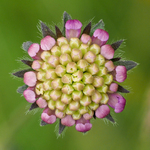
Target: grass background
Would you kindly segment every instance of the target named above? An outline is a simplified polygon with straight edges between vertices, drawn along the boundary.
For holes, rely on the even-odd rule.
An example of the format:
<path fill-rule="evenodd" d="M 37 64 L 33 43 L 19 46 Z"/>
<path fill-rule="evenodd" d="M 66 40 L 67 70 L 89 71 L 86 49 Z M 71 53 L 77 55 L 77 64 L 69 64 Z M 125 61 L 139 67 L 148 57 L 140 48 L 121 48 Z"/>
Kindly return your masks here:
<path fill-rule="evenodd" d="M 0 150 L 30 150 L 53 149 L 78 150 L 76 149 L 88 150 L 92 149 L 99 150 L 99 149 L 104 150 L 110 149 L 111 150 L 148 150 L 150 146 L 150 77 L 150 11 L 150 0 L 113 0 L 85 0 L 87 1 L 79 0 L 74 1 L 66 0 L 61 1 L 55 0 L 21 0 L 1 0 L 0 3 L 0 69 L 1 67 L 0 76 Z M 10 73 L 14 70 L 21 67 L 17 60 L 25 56 L 25 54 L 21 48 L 22 42 L 27 41 L 40 42 L 37 26 L 39 19 L 51 25 L 60 24 L 64 10 L 71 14 L 74 19 L 79 19 L 83 24 L 92 19 L 95 24 L 102 18 L 106 24 L 105 28 L 109 32 L 110 38 L 109 42 L 115 41 L 121 39 L 126 39 L 126 45 L 120 50 L 124 51 L 123 57 L 129 60 L 133 60 L 139 63 L 138 67 L 132 71 L 129 72 L 128 78 L 122 85 L 127 86 L 131 93 L 123 95 L 127 101 L 126 109 L 121 114 L 112 114 L 116 119 L 118 124 L 115 126 L 109 123 L 108 124 L 99 119 L 92 121 L 93 126 L 90 132 L 84 135 L 76 131 L 74 127 L 69 128 L 63 137 L 58 138 L 54 130 L 56 124 L 50 125 L 43 127 L 39 127 L 41 111 L 28 113 L 27 111 L 30 106 L 23 97 L 16 93 L 17 87 L 23 85 L 22 80 L 12 78 Z"/>

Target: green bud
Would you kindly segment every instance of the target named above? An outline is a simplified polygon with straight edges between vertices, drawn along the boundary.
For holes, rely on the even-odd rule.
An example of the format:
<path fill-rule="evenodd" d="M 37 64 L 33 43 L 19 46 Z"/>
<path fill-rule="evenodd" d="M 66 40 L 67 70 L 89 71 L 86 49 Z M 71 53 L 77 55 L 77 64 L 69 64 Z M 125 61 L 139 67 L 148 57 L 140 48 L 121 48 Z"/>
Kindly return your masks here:
<path fill-rule="evenodd" d="M 61 53 L 63 54 L 68 53 L 66 54 L 71 54 L 71 47 L 67 44 L 66 44 L 62 46 L 61 49 Z"/>
<path fill-rule="evenodd" d="M 75 101 L 79 101 L 82 97 L 83 95 L 82 91 L 73 91 L 72 94 L 72 99 Z"/>
<path fill-rule="evenodd" d="M 46 79 L 50 79 L 52 80 L 56 78 L 57 78 L 57 76 L 55 72 L 55 69 L 50 69 L 46 71 Z"/>
<path fill-rule="evenodd" d="M 95 76 L 93 80 L 93 86 L 96 87 L 100 87 L 104 84 L 104 80 L 103 77 L 97 76 Z"/>
<path fill-rule="evenodd" d="M 74 62 L 76 62 L 80 60 L 81 58 L 82 60 L 82 52 L 78 49 L 72 49 L 71 53 L 71 57 Z"/>
<path fill-rule="evenodd" d="M 69 104 L 72 100 L 72 99 L 71 95 L 65 94 L 63 93 L 61 97 L 61 101 L 66 104 Z"/>
<path fill-rule="evenodd" d="M 93 52 L 89 51 L 86 53 L 85 52 L 84 59 L 89 63 L 94 63 L 96 56 Z"/>
<path fill-rule="evenodd" d="M 74 82 L 78 82 L 82 79 L 83 75 L 83 72 L 79 70 L 77 71 L 76 72 L 72 74 L 72 79 Z"/>
<path fill-rule="evenodd" d="M 108 95 L 106 94 L 101 94 L 102 96 L 102 98 L 100 102 L 102 104 L 107 104 L 109 99 Z"/>
<path fill-rule="evenodd" d="M 74 82 L 73 85 L 72 85 L 75 90 L 79 91 L 83 90 L 84 86 L 83 82 L 79 81 L 80 82 Z"/>
<path fill-rule="evenodd" d="M 75 48 L 79 48 L 80 44 L 80 40 L 77 38 L 71 38 L 70 41 L 70 45 L 72 49 Z"/>
<path fill-rule="evenodd" d="M 93 110 L 96 110 L 99 106 L 100 105 L 93 102 L 92 101 L 90 105 L 89 103 L 89 108 Z"/>
<path fill-rule="evenodd" d="M 51 53 L 48 51 L 43 51 L 41 54 L 41 58 L 46 62 L 47 62 L 49 57 L 51 56 Z"/>
<path fill-rule="evenodd" d="M 103 76 L 107 74 L 107 68 L 105 67 L 101 67 L 103 66 L 99 67 L 99 72 L 98 70 L 97 76 Z"/>
<path fill-rule="evenodd" d="M 43 82 L 43 88 L 45 91 L 50 90 L 52 90 L 51 84 L 51 80 L 47 80 Z"/>
<path fill-rule="evenodd" d="M 104 65 L 105 61 L 105 58 L 100 54 L 96 56 L 95 63 L 99 66 Z"/>
<path fill-rule="evenodd" d="M 98 55 L 100 53 L 100 49 L 99 45 L 95 44 L 92 44 L 90 47 L 90 51 L 91 51 L 96 55 Z"/>
<path fill-rule="evenodd" d="M 92 101 L 95 103 L 99 104 L 102 98 L 101 94 L 100 94 L 96 89 L 94 93 L 91 97 Z"/>
<path fill-rule="evenodd" d="M 68 73 L 75 73 L 73 72 L 77 71 L 77 67 L 75 62 L 69 62 L 66 67 L 67 74 Z"/>
<path fill-rule="evenodd" d="M 74 120 L 79 120 L 81 117 L 81 115 L 79 111 L 77 110 L 78 111 L 74 111 L 72 117 Z"/>
<path fill-rule="evenodd" d="M 51 66 L 55 68 L 58 64 L 59 66 L 59 57 L 57 56 L 51 55 L 48 60 L 48 62 L 50 65 Z"/>
<path fill-rule="evenodd" d="M 70 55 L 65 53 L 66 54 L 62 54 L 59 58 L 60 63 L 63 65 L 67 65 L 68 63 L 72 61 Z"/>
<path fill-rule="evenodd" d="M 84 106 L 88 106 L 91 102 L 91 98 L 88 96 L 84 95 L 80 101 L 80 104 Z"/>
<path fill-rule="evenodd" d="M 94 78 L 93 77 L 91 74 L 86 72 L 86 73 L 83 74 L 83 79 L 82 80 L 84 84 L 91 84 L 92 83 Z"/>
<path fill-rule="evenodd" d="M 56 65 L 55 72 L 59 77 L 62 77 L 66 72 L 66 68 L 62 65 L 58 65 L 57 67 Z"/>
<path fill-rule="evenodd" d="M 50 95 L 51 91 L 45 91 L 43 96 L 45 100 L 50 100 Z"/>
<path fill-rule="evenodd" d="M 89 65 L 87 61 L 83 59 L 82 59 L 78 61 L 77 64 L 77 68 L 83 72 L 87 70 Z"/>
<path fill-rule="evenodd" d="M 97 74 L 99 72 L 99 68 L 97 64 L 94 63 L 89 66 L 87 71 L 93 75 Z"/>
<path fill-rule="evenodd" d="M 95 88 L 101 93 L 106 93 L 108 90 L 108 86 L 104 84 L 104 85 L 98 88 Z"/>
<path fill-rule="evenodd" d="M 56 101 L 60 99 L 62 94 L 63 93 L 59 90 L 52 90 L 50 94 L 50 96 L 52 99 L 52 100 Z"/>
<path fill-rule="evenodd" d="M 75 111 L 79 109 L 80 107 L 80 103 L 77 101 L 72 101 L 69 105 L 70 110 Z"/>
<path fill-rule="evenodd" d="M 62 92 L 65 94 L 71 94 L 74 90 L 72 86 L 68 84 L 64 85 L 62 88 Z"/>
<path fill-rule="evenodd" d="M 105 84 L 111 84 L 113 80 L 113 76 L 110 74 L 106 74 L 108 75 L 103 76 Z"/>
<path fill-rule="evenodd" d="M 37 79 L 40 81 L 45 81 L 46 79 L 46 73 L 43 71 L 39 71 L 41 72 L 37 72 Z"/>
<path fill-rule="evenodd" d="M 51 87 L 55 90 L 58 90 L 62 88 L 63 85 L 61 79 L 59 78 L 54 79 L 51 83 Z"/>
<path fill-rule="evenodd" d="M 62 78 L 62 82 L 66 84 L 72 84 L 72 76 L 69 74 L 65 74 Z"/>
<path fill-rule="evenodd" d="M 65 113 L 64 112 L 59 110 L 60 109 L 56 109 L 55 112 L 56 117 L 60 118 L 61 119 L 65 117 Z"/>
<path fill-rule="evenodd" d="M 84 106 L 81 105 L 79 109 L 80 114 L 82 115 L 88 112 L 88 107 Z"/>
<path fill-rule="evenodd" d="M 56 102 L 52 100 L 49 100 L 48 102 L 48 106 L 51 110 L 55 110 L 56 106 Z"/>
<path fill-rule="evenodd" d="M 89 46 L 86 44 L 81 44 L 80 48 L 79 48 L 81 51 L 84 56 L 89 50 Z"/>
<path fill-rule="evenodd" d="M 52 46 L 51 53 L 52 55 L 60 57 L 59 56 L 61 55 L 61 51 L 59 46 L 54 46 L 53 48 Z"/>
<path fill-rule="evenodd" d="M 64 103 L 60 101 L 56 101 L 56 108 L 60 110 L 60 111 L 64 111 L 66 108 L 66 104 L 64 104 Z"/>
<path fill-rule="evenodd" d="M 66 111 L 67 116 L 68 115 L 72 115 L 73 113 L 74 112 L 70 110 L 69 106 L 68 106 L 65 111 Z"/>
<path fill-rule="evenodd" d="M 53 68 L 53 67 L 50 66 L 49 63 L 45 62 L 41 65 L 41 70 L 42 68 L 45 72 L 46 71 Z"/>
<path fill-rule="evenodd" d="M 68 44 L 68 40 L 64 37 L 61 37 L 57 39 L 57 45 L 61 47 L 63 45 Z"/>
<path fill-rule="evenodd" d="M 35 89 L 36 94 L 38 95 L 43 94 L 44 90 L 43 87 L 43 83 L 37 83 Z"/>
<path fill-rule="evenodd" d="M 83 93 L 88 96 L 92 96 L 95 91 L 95 89 L 92 85 L 88 84 L 87 86 L 86 84 L 83 90 Z"/>

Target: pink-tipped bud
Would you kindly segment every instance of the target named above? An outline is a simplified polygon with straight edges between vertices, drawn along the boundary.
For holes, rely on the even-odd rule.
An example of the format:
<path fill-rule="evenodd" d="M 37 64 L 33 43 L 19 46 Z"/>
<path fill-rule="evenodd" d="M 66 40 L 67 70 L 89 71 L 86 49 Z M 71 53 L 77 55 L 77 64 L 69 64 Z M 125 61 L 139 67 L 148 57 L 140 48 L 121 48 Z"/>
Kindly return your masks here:
<path fill-rule="evenodd" d="M 103 105 L 99 106 L 99 107 L 95 112 L 96 117 L 99 118 L 103 118 L 107 116 L 110 112 L 110 110 L 108 106 L 106 105 Z"/>
<path fill-rule="evenodd" d="M 105 63 L 105 67 L 107 68 L 108 72 L 110 72 L 114 70 L 115 68 L 115 67 L 112 61 L 109 61 Z"/>
<path fill-rule="evenodd" d="M 40 108 L 44 108 L 47 107 L 47 103 L 46 100 L 41 97 L 36 101 L 36 103 Z"/>
<path fill-rule="evenodd" d="M 82 34 L 81 39 L 82 43 L 89 45 L 91 44 L 92 40 L 90 36 L 86 34 Z"/>
<path fill-rule="evenodd" d="M 114 49 L 110 46 L 112 45 L 103 45 L 101 48 L 101 55 L 102 55 L 107 59 L 112 59 L 114 55 Z"/>
<path fill-rule="evenodd" d="M 112 92 L 117 92 L 118 88 L 118 84 L 116 83 L 111 83 L 109 87 L 109 90 Z"/>
<path fill-rule="evenodd" d="M 66 115 L 65 117 L 61 119 L 61 124 L 62 124 L 66 126 L 70 126 L 69 127 L 74 125 L 75 124 L 75 120 L 73 119 L 71 115 Z"/>
<path fill-rule="evenodd" d="M 40 50 L 40 45 L 36 43 L 34 43 L 29 47 L 28 52 L 29 56 L 33 58 L 34 59 L 39 59 L 38 54 Z"/>

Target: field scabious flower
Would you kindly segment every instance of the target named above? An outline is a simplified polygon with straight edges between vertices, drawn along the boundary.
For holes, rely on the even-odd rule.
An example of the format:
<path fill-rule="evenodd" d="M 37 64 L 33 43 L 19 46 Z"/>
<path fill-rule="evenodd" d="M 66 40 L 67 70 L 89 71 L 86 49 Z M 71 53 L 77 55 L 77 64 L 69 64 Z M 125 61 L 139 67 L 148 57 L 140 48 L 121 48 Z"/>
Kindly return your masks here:
<path fill-rule="evenodd" d="M 92 128 L 91 119 L 94 118 L 105 118 L 113 122 L 115 122 L 110 113 L 110 107 L 112 107 L 117 114 L 124 110 L 126 102 L 125 98 L 119 92 L 127 93 L 130 92 L 118 84 L 125 81 L 127 77 L 127 71 L 135 67 L 137 64 L 132 61 L 123 61 L 118 58 L 114 58 L 114 54 L 121 44 L 122 44 L 123 40 L 118 41 L 112 44 L 107 44 L 109 37 L 108 32 L 104 30 L 104 24 L 101 19 L 95 26 L 91 27 L 91 21 L 82 31 L 82 23 L 78 20 L 72 20 L 69 14 L 64 11 L 63 20 L 64 26 L 62 31 L 55 25 L 56 34 L 41 21 L 41 29 L 43 36 L 40 43 L 24 42 L 23 45 L 23 49 L 27 51 L 29 55 L 33 60 L 32 61 L 26 60 L 22 60 L 22 62 L 30 67 L 29 69 L 20 71 L 12 74 L 18 77 L 22 77 L 24 81 L 25 85 L 21 87 L 19 87 L 18 92 L 23 94 L 23 95 L 28 102 L 32 104 L 30 110 L 38 107 L 44 110 L 41 115 L 41 125 L 52 124 L 58 119 L 60 120 L 59 127 L 59 132 L 60 134 L 67 125 L 69 127 L 75 125 L 76 130 L 80 132 L 87 132 Z"/>

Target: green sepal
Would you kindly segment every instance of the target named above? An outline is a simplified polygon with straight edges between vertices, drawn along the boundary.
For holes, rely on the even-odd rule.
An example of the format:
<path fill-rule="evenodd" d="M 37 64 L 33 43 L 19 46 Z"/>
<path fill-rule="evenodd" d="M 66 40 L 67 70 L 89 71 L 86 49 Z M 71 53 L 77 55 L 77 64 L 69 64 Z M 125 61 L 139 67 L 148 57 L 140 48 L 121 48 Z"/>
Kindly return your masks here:
<path fill-rule="evenodd" d="M 125 40 L 120 40 L 116 42 L 112 44 L 111 43 L 111 47 L 115 50 L 117 50 L 124 41 Z"/>
<path fill-rule="evenodd" d="M 89 23 L 83 30 L 82 34 L 80 35 L 85 34 L 89 35 L 91 30 L 91 22 L 89 22 Z"/>
<path fill-rule="evenodd" d="M 70 15 L 65 11 L 63 15 L 63 26 L 62 33 L 64 37 L 65 35 L 65 25 L 67 21 L 72 19 Z"/>
<path fill-rule="evenodd" d="M 118 61 L 114 63 L 115 65 L 120 66 L 125 66 L 127 70 L 128 71 L 134 68 L 139 64 L 133 61 L 123 60 L 122 61 Z"/>
<path fill-rule="evenodd" d="M 61 118 L 59 121 L 59 135 L 62 133 L 66 126 L 62 125 L 61 122 Z"/>
<path fill-rule="evenodd" d="M 24 74 L 29 71 L 34 70 L 30 68 L 31 69 L 22 70 L 11 74 L 13 75 L 20 78 L 24 78 Z"/>
<path fill-rule="evenodd" d="M 44 122 L 46 121 L 41 120 L 40 125 L 40 126 L 44 126 L 48 124 L 49 123 Z"/>
<path fill-rule="evenodd" d="M 23 94 L 23 92 L 29 87 L 27 85 L 23 85 L 23 86 L 18 87 L 17 91 L 18 93 Z"/>
<path fill-rule="evenodd" d="M 121 58 L 122 57 L 117 57 L 110 60 L 114 62 L 115 62 L 120 60 Z"/>
<path fill-rule="evenodd" d="M 30 111 L 36 108 L 40 108 L 39 107 L 36 103 L 35 101 L 30 107 L 29 110 Z"/>
<path fill-rule="evenodd" d="M 61 31 L 60 30 L 57 26 L 55 26 L 56 36 L 58 38 L 63 36 Z"/>
<path fill-rule="evenodd" d="M 111 115 L 109 113 L 105 118 L 109 120 L 110 122 L 115 123 L 115 121 Z"/>
<path fill-rule="evenodd" d="M 29 47 L 33 44 L 31 41 L 26 41 L 28 42 L 24 42 L 22 45 L 22 49 L 28 52 Z"/>
<path fill-rule="evenodd" d="M 102 19 L 98 22 L 98 23 L 93 26 L 90 33 L 90 36 L 92 36 L 95 30 L 98 29 L 104 29 L 102 30 L 106 29 L 104 27 L 105 25 Z"/>
<path fill-rule="evenodd" d="M 129 93 L 131 92 L 120 85 L 118 85 L 118 90 L 116 91 L 123 93 Z"/>
<path fill-rule="evenodd" d="M 41 25 L 41 29 L 43 37 L 45 37 L 49 35 L 50 36 L 54 38 L 55 39 L 56 39 L 56 35 L 54 34 L 52 30 L 51 31 L 47 25 L 46 25 L 41 21 L 40 20 Z"/>
<path fill-rule="evenodd" d="M 34 61 L 26 60 L 21 60 L 23 63 L 31 67 L 33 62 Z"/>

